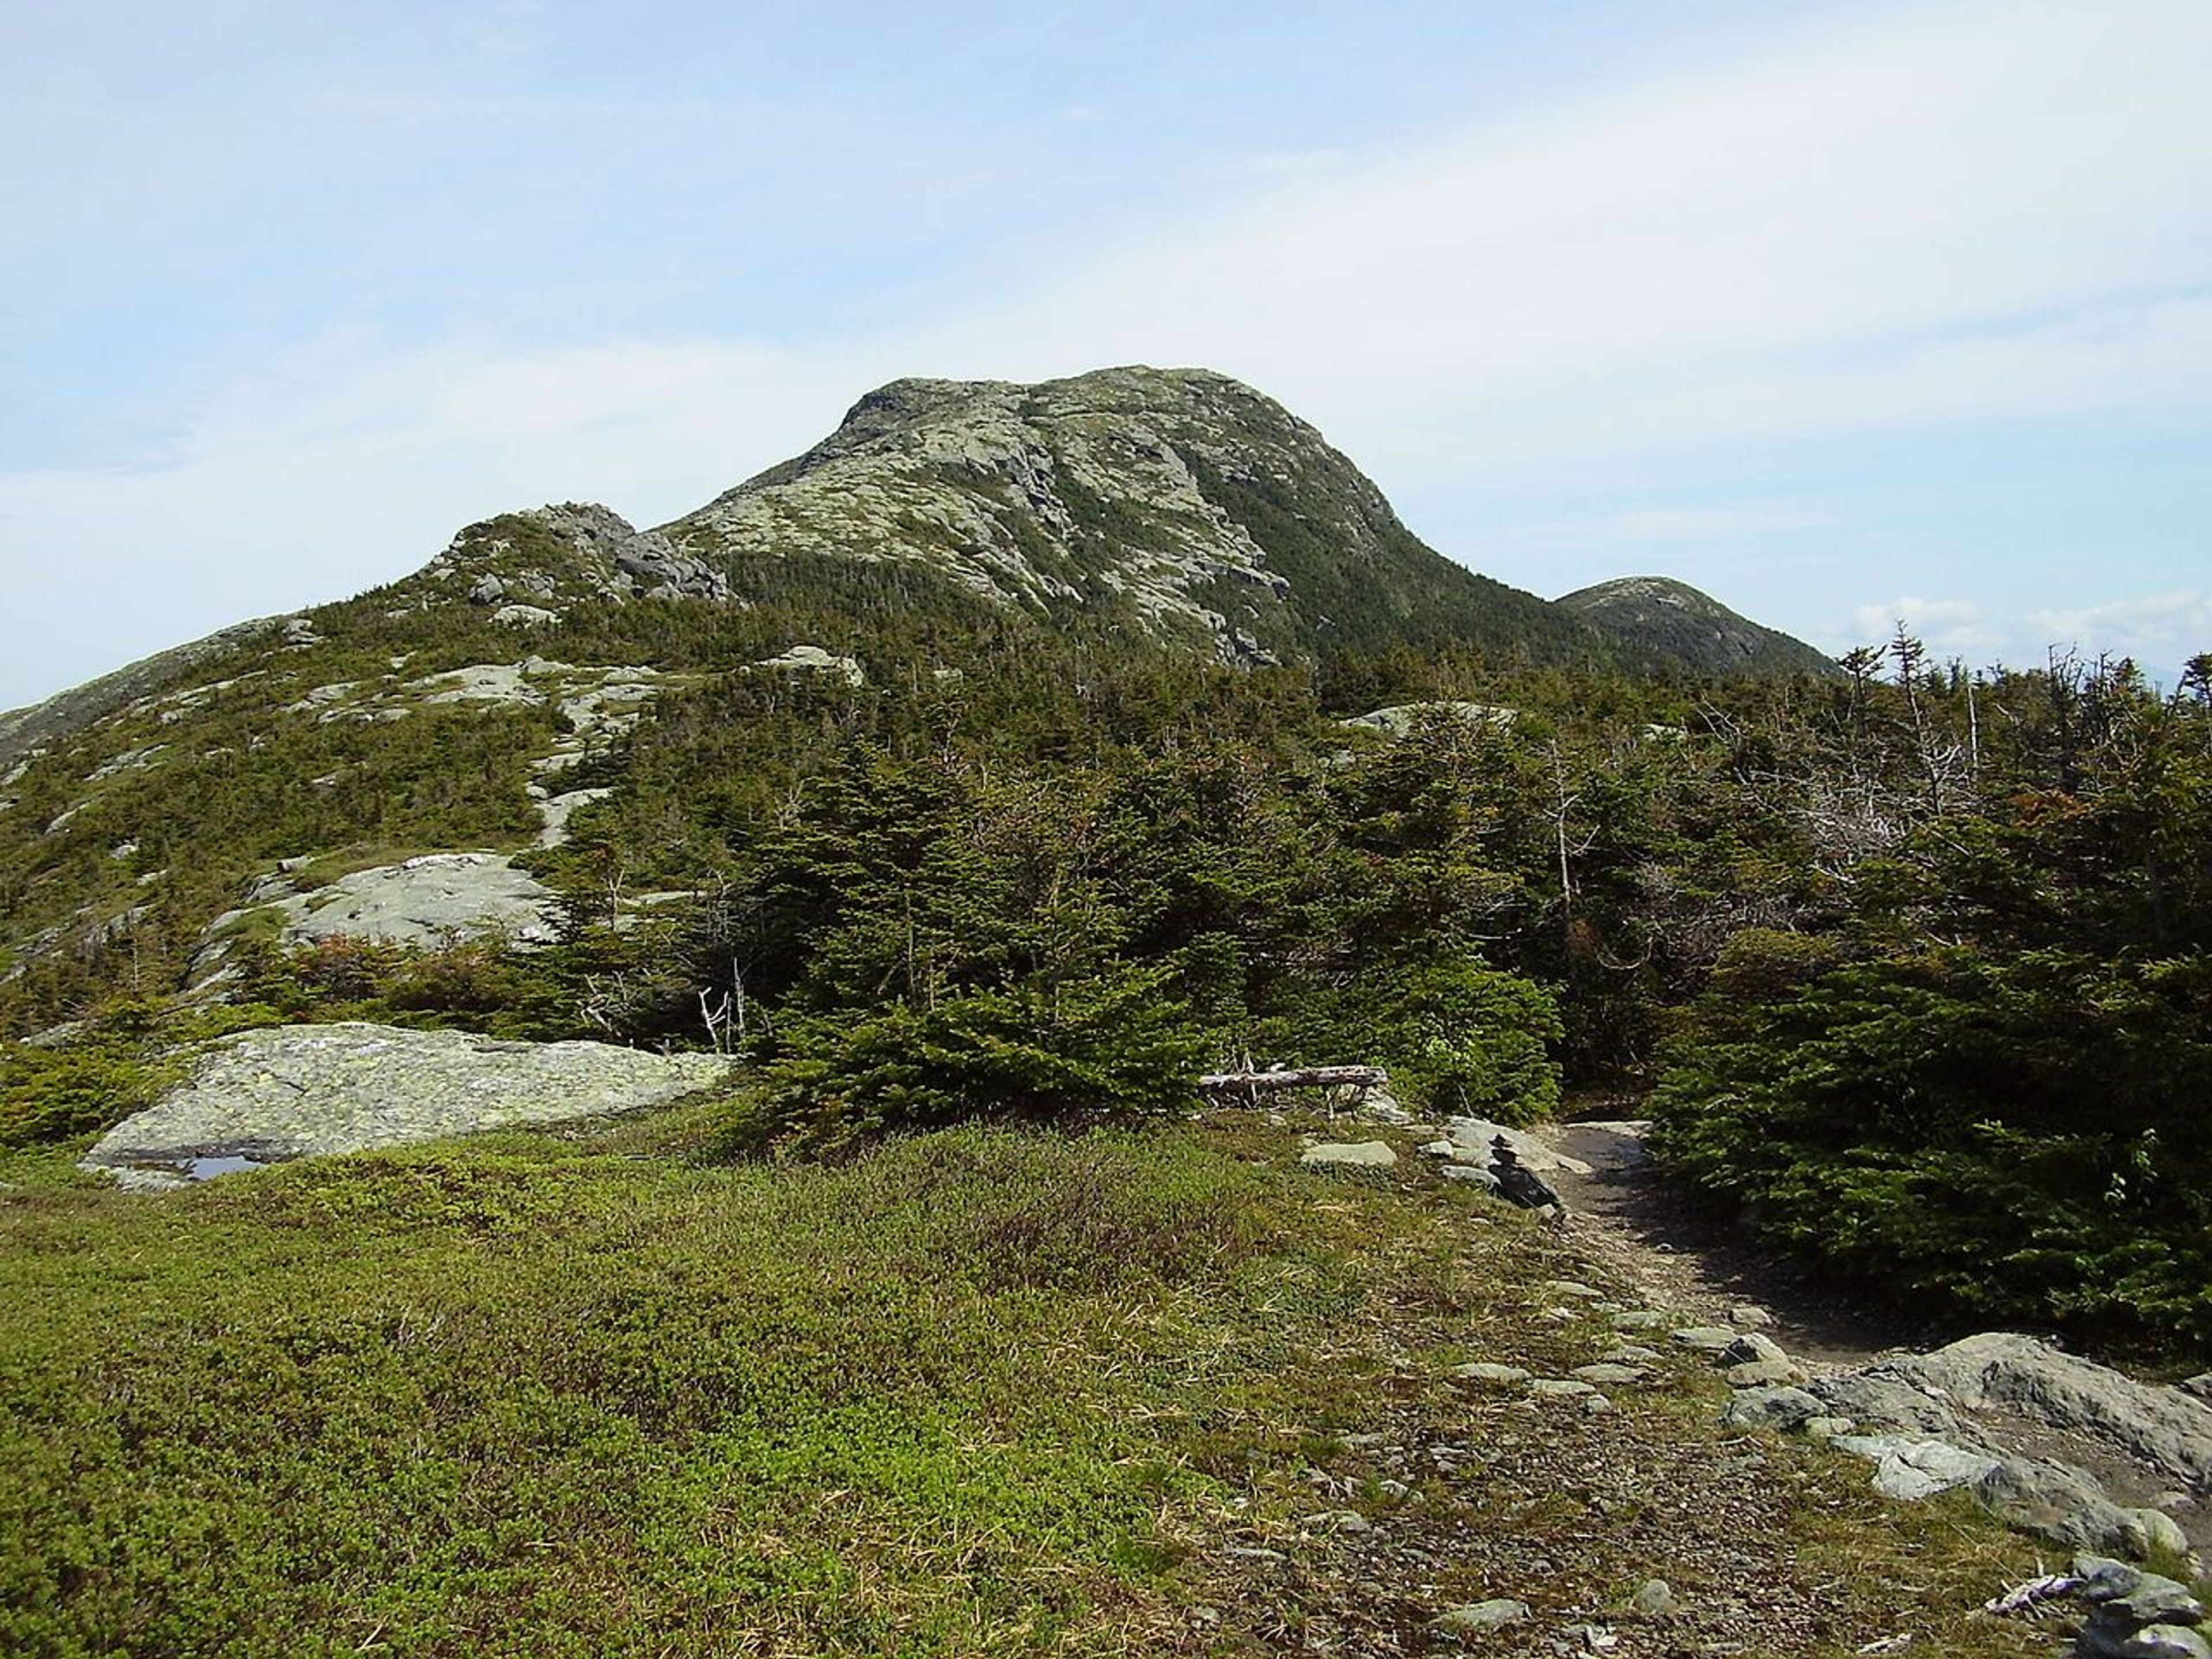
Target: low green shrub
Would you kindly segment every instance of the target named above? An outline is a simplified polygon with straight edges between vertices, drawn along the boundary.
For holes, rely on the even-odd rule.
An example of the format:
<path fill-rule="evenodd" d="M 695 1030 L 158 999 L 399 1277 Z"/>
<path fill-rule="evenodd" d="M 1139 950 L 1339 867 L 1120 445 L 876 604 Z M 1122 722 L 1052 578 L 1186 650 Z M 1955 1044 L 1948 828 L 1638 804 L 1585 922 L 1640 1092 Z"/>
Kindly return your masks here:
<path fill-rule="evenodd" d="M 949 996 L 925 1006 L 896 1002 L 872 1012 L 822 1015 L 787 1023 L 762 1114 L 744 1125 L 744 1135 L 793 1139 L 823 1150 L 846 1147 L 865 1135 L 975 1120 L 1092 1121 L 1163 1112 L 1189 1104 L 1204 1047 L 1185 1010 L 1164 993 L 1164 972 L 1114 965 L 1093 977 L 1049 987 L 1033 983 Z"/>
<path fill-rule="evenodd" d="M 0 1147 L 15 1149 L 103 1131 L 150 1103 L 165 1078 L 161 1069 L 108 1045 L 74 1045 L 52 1048 L 10 1042 L 0 1044 Z"/>
<path fill-rule="evenodd" d="M 1558 1001 L 1546 988 L 1516 975 L 1462 961 L 1425 968 L 1413 975 L 1392 1032 L 1392 1056 L 1406 1096 L 1437 1114 L 1470 1115 L 1515 1125 L 1536 1121 L 1555 1115 L 1560 1101 L 1561 1071 L 1553 1055 L 1565 1034 Z"/>

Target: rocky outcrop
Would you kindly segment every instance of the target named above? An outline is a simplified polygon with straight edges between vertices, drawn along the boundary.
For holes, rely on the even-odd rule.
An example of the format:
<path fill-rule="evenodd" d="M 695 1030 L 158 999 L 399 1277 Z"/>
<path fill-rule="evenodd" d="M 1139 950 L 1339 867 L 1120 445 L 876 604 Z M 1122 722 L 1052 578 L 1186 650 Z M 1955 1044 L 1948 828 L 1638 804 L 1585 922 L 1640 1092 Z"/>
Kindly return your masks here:
<path fill-rule="evenodd" d="M 394 865 L 357 871 L 319 889 L 276 902 L 285 918 L 282 937 L 286 945 L 309 944 L 342 935 L 412 945 L 437 944 L 453 937 L 499 933 L 524 945 L 550 943 L 556 936 L 551 917 L 552 893 L 504 855 L 474 852 L 427 854 Z"/>
<path fill-rule="evenodd" d="M 717 563 L 687 554 L 659 532 L 638 530 L 612 511 L 597 504 L 566 503 L 510 514 L 468 526 L 456 535 L 447 550 L 399 590 L 404 597 L 461 599 L 511 625 L 541 625 L 559 620 L 568 606 L 595 602 L 620 604 L 637 599 L 696 599 L 725 603 L 732 598 L 727 576 Z"/>
<path fill-rule="evenodd" d="M 1986 1333 L 1926 1355 L 1901 1355 L 1860 1370 L 1788 1382 L 1779 1349 L 1764 1337 L 1700 1327 L 1675 1332 L 1676 1341 L 1727 1367 L 1735 1388 L 1723 1417 L 1731 1426 L 1812 1432 L 1875 1465 L 1873 1485 L 1886 1495 L 1907 1501 L 1960 1489 L 2008 1522 L 2069 1546 L 2142 1558 L 2156 1550 L 2188 1551 L 2188 1533 L 2161 1508 L 2116 1498 L 2103 1479 L 2063 1450 L 2100 1443 L 2140 1483 L 2172 1488 L 2167 1500 L 2196 1507 L 2210 1492 L 2204 1454 L 2212 1449 L 2212 1407 L 2179 1389 L 2147 1385 L 2024 1336 Z"/>
<path fill-rule="evenodd" d="M 257 912 L 274 910 L 281 919 L 278 942 L 290 947 L 343 936 L 413 946 L 441 945 L 460 938 L 500 936 L 522 945 L 549 944 L 557 936 L 554 922 L 555 895 L 504 855 L 485 852 L 428 854 L 396 864 L 357 870 L 302 892 L 293 879 L 307 859 L 289 860 L 254 884 L 238 908 L 224 913 L 208 927 L 193 965 L 196 977 L 220 969 L 239 926 Z"/>
<path fill-rule="evenodd" d="M 229 1165 L 263 1164 L 418 1142 L 495 1127 L 549 1124 L 658 1106 L 728 1079 L 732 1063 L 711 1054 L 660 1055 L 590 1042 L 538 1043 L 500 1041 L 464 1033 L 418 1031 L 362 1024 L 255 1030 L 210 1046 L 186 1082 L 110 1132 L 88 1154 L 82 1167 L 112 1173 L 125 1185 L 148 1189 L 180 1185 L 212 1162 Z"/>
<path fill-rule="evenodd" d="M 1991 1332 L 1970 1337 L 1929 1354 L 1901 1363 L 1898 1370 L 1968 1411 L 2008 1410 L 2062 1431 L 2081 1434 L 2105 1442 L 2171 1482 L 2212 1499 L 2212 1404 L 2178 1388 L 2145 1384 L 2027 1336 Z"/>
<path fill-rule="evenodd" d="M 1347 729 L 1369 732 L 1393 739 L 1404 739 L 1429 722 L 1445 721 L 1478 727 L 1510 727 L 1519 718 L 1519 711 L 1506 707 L 1459 701 L 1432 701 L 1381 708 L 1360 715 L 1342 720 L 1338 723 Z"/>
<path fill-rule="evenodd" d="M 835 654 L 818 646 L 801 643 L 752 665 L 758 668 L 782 672 L 830 673 L 857 688 L 866 684 L 866 676 L 860 662 L 849 656 Z"/>

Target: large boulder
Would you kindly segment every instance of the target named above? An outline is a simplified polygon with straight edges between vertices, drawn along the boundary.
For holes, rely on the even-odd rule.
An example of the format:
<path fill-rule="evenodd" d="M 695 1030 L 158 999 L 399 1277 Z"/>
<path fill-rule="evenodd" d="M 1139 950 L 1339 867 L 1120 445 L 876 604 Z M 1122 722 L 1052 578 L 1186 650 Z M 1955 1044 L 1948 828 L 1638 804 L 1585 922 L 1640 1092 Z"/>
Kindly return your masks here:
<path fill-rule="evenodd" d="M 1926 1385 L 1891 1364 L 1817 1378 L 1807 1386 L 1837 1415 L 1849 1418 L 1868 1433 L 1956 1442 L 1965 1435 L 1958 1416 L 1947 1401 L 1928 1392 Z"/>
<path fill-rule="evenodd" d="M 355 872 L 319 889 L 281 900 L 283 943 L 301 945 L 341 935 L 416 945 L 436 945 L 456 936 L 503 935 L 523 945 L 550 943 L 556 937 L 552 893 L 507 857 L 489 852 L 428 854 L 397 864 Z"/>
<path fill-rule="evenodd" d="M 125 1186 L 156 1189 L 228 1168 L 419 1142 L 494 1127 L 546 1124 L 659 1106 L 728 1079 L 733 1062 L 711 1054 L 655 1054 L 587 1041 L 542 1043 L 501 1041 L 460 1032 L 410 1030 L 363 1023 L 258 1029 L 209 1046 L 187 1081 L 103 1136 L 83 1160 L 82 1168 L 111 1172 Z"/>

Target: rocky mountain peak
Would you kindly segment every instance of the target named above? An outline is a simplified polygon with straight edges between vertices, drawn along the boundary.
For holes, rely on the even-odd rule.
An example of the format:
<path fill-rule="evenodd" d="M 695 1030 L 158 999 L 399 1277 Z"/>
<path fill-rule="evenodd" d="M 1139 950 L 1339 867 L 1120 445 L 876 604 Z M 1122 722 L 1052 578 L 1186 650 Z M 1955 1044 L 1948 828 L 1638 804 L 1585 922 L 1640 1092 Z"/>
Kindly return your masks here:
<path fill-rule="evenodd" d="M 1747 619 L 1696 587 L 1675 579 L 1656 575 L 1635 575 L 1603 581 L 1562 596 L 1557 603 L 1620 635 L 1640 641 L 1659 653 L 1705 672 L 1723 675 L 1750 673 L 1832 675 L 1839 672 L 1835 663 L 1811 645 Z"/>
<path fill-rule="evenodd" d="M 1285 654 L 1404 641 L 1513 644 L 1554 657 L 1605 653 L 1601 635 L 1534 599 L 1478 576 L 1426 548 L 1400 523 L 1378 489 L 1313 428 L 1250 387 L 1212 371 L 1122 367 L 1036 384 L 916 379 L 896 380 L 864 396 L 824 441 L 662 528 L 684 553 L 729 568 L 738 588 L 772 565 L 885 565 L 945 583 L 969 596 L 1048 617 L 1108 617 L 1143 635 L 1194 641 L 1226 660 L 1264 663 Z"/>

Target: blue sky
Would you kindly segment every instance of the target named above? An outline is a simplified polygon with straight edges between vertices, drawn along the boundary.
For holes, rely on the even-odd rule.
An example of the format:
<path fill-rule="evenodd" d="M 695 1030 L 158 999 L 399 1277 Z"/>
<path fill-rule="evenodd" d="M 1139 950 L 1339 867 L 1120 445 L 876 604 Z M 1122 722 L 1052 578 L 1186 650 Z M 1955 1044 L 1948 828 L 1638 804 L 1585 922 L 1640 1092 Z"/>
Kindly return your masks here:
<path fill-rule="evenodd" d="M 1434 546 L 1547 596 L 1615 574 L 1670 573 L 1832 649 L 1911 619 L 1942 654 L 2037 661 L 2054 641 L 2136 653 L 2163 672 L 2212 641 L 2212 6 L 2201 0 L 1975 3 L 1075 3 L 775 6 L 658 3 L 65 5 L 13 0 L 0 16 L 0 708 L 234 620 L 343 595 L 421 565 L 465 521 L 545 499 L 599 499 L 641 524 L 668 519 L 813 441 L 866 387 L 902 374 L 1028 379 L 1127 361 L 1217 367 L 1278 396 L 1353 455 Z"/>

